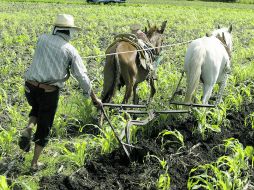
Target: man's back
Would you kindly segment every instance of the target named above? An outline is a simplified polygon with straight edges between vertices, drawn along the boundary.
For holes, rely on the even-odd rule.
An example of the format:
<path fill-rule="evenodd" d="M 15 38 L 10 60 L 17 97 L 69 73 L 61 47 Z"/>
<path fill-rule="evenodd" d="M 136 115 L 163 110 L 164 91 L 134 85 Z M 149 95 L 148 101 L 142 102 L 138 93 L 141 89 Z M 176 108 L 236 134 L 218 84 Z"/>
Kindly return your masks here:
<path fill-rule="evenodd" d="M 50 34 L 44 34 L 39 37 L 32 64 L 30 66 L 25 75 L 26 80 L 34 80 L 40 82 L 48 82 L 57 80 L 62 79 L 66 76 L 68 66 L 72 60 L 71 59 L 71 54 L 76 51 L 74 47 L 70 44 L 69 44 L 67 40 L 68 36 L 63 34 L 52 35 Z M 63 87 L 63 83 L 61 82 L 54 84 L 60 87 Z"/>

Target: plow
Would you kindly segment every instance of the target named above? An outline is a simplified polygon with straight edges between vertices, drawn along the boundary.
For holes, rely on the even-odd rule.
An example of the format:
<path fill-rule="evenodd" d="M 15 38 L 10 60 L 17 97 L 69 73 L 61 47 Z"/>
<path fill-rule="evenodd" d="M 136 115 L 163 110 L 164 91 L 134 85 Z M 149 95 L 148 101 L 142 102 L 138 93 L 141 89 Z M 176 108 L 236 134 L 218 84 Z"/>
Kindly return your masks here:
<path fill-rule="evenodd" d="M 142 149 L 139 147 L 135 146 L 131 144 L 130 131 L 131 126 L 135 125 L 138 126 L 144 126 L 146 125 L 153 120 L 158 116 L 162 114 L 179 114 L 190 113 L 192 112 L 188 109 L 174 110 L 160 110 L 148 109 L 148 105 L 123 104 L 122 104 L 103 103 L 102 110 L 102 112 L 110 126 L 116 138 L 120 145 L 123 149 L 126 155 L 129 159 L 131 162 L 131 153 L 133 148 L 138 149 Z M 112 109 L 117 109 L 118 113 L 123 113 L 128 114 L 127 124 L 121 134 L 121 135 L 118 134 L 115 127 L 112 123 L 110 119 L 105 110 L 105 107 L 108 107 Z M 171 102 L 168 104 L 173 105 L 179 105 L 191 108 L 198 107 L 212 108 L 216 107 L 215 105 L 205 104 L 184 103 L 178 102 Z M 135 119 L 137 115 L 141 115 L 145 118 L 141 120 L 139 120 Z M 126 142 L 123 142 L 124 137 L 126 140 Z"/>

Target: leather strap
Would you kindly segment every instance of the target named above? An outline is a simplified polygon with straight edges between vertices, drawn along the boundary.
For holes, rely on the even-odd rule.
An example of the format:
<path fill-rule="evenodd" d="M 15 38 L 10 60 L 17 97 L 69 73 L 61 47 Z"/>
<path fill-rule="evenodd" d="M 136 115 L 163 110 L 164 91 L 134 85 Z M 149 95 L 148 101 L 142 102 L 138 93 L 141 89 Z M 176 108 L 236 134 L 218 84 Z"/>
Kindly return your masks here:
<path fill-rule="evenodd" d="M 45 92 L 52 92 L 58 89 L 58 87 L 51 85 L 46 84 L 37 82 L 35 81 L 27 80 L 29 81 L 25 81 L 32 85 L 45 90 Z"/>

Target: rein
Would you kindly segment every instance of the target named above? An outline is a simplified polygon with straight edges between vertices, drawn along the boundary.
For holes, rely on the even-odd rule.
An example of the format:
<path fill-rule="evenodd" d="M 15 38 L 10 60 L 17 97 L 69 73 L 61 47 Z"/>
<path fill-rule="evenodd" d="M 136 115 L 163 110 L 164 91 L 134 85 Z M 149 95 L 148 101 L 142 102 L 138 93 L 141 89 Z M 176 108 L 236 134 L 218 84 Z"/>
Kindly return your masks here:
<path fill-rule="evenodd" d="M 219 37 L 221 36 L 217 35 L 216 38 L 219 39 L 219 40 L 224 47 L 226 51 L 227 52 L 230 59 L 231 59 L 231 53 L 229 48 L 228 45 L 227 45 L 224 37 Z"/>

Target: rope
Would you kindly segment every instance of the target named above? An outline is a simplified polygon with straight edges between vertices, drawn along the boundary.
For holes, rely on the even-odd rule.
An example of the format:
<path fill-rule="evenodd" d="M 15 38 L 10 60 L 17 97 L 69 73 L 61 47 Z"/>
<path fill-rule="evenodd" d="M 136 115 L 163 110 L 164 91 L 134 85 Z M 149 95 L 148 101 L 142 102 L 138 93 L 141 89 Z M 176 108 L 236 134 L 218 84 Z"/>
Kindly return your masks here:
<path fill-rule="evenodd" d="M 130 53 L 134 52 L 138 52 L 146 50 L 151 50 L 161 48 L 171 47 L 175 46 L 182 45 L 192 42 L 194 40 L 188 40 L 190 41 L 181 42 L 173 44 L 165 45 L 158 47 L 145 48 L 140 50 L 128 51 L 120 52 L 116 53 L 104 54 L 96 55 L 92 56 L 82 57 L 83 59 L 87 59 L 101 57 L 113 55 L 119 54 Z"/>

